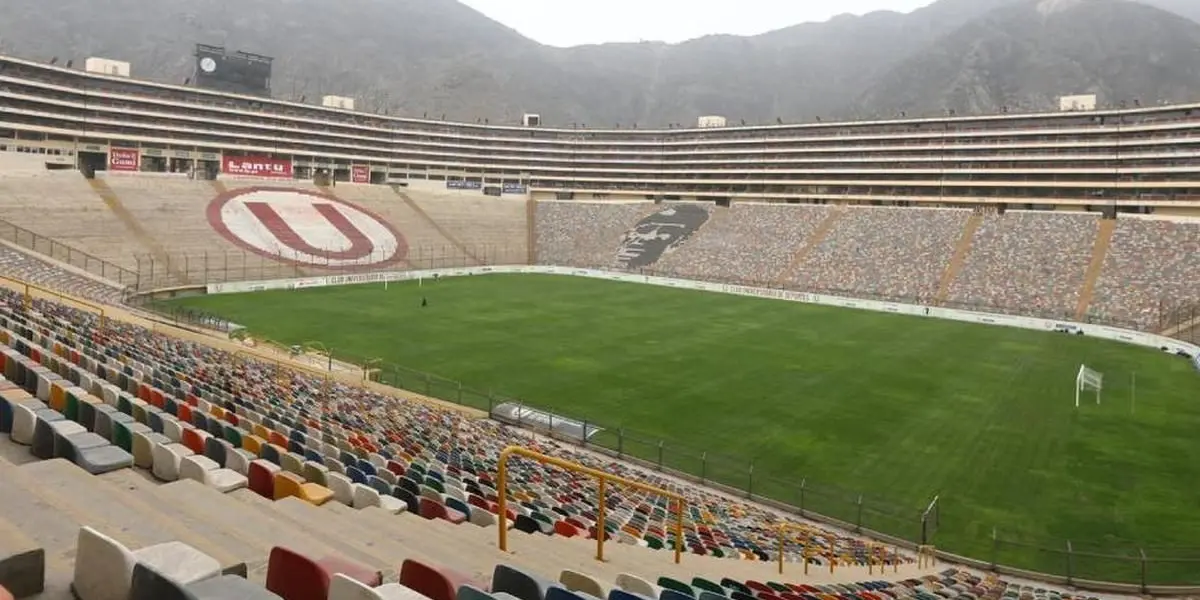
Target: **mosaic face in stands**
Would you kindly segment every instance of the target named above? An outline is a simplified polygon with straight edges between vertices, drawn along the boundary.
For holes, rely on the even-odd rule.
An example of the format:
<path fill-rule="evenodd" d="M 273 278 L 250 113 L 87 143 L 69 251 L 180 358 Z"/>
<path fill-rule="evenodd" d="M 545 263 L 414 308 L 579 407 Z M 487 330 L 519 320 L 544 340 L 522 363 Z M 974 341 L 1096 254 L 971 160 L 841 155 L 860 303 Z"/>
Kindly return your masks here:
<path fill-rule="evenodd" d="M 703 207 L 693 204 L 679 204 L 667 206 L 644 218 L 632 229 L 625 233 L 617 252 L 617 265 L 624 268 L 642 268 L 653 264 L 666 254 L 671 252 L 682 244 L 709 219 L 709 212 Z"/>

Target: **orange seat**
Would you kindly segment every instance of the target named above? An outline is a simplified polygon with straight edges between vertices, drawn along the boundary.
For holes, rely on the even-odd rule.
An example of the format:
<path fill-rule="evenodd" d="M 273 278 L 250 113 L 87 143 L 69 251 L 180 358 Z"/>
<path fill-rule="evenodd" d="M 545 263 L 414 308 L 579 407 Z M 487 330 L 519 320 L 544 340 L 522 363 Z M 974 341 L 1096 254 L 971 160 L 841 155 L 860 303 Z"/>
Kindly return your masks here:
<path fill-rule="evenodd" d="M 66 408 L 66 397 L 65 390 L 60 382 L 52 382 L 50 388 L 50 399 L 49 406 L 57 412 L 64 413 Z"/>
<path fill-rule="evenodd" d="M 252 431 L 253 434 L 258 437 L 265 441 L 269 439 L 271 431 L 261 424 L 254 424 Z"/>
<path fill-rule="evenodd" d="M 223 408 L 214 405 L 210 407 L 209 414 L 219 420 L 224 419 L 225 412 Z"/>
<path fill-rule="evenodd" d="M 288 446 L 288 442 L 287 438 L 280 433 L 276 431 L 270 431 L 267 439 L 268 439 L 270 443 L 281 447 L 285 449 L 285 451 Z"/>
<path fill-rule="evenodd" d="M 198 455 L 204 455 L 205 443 L 205 438 L 209 437 L 208 432 L 203 432 L 194 428 L 184 428 L 182 432 L 181 443 Z"/>

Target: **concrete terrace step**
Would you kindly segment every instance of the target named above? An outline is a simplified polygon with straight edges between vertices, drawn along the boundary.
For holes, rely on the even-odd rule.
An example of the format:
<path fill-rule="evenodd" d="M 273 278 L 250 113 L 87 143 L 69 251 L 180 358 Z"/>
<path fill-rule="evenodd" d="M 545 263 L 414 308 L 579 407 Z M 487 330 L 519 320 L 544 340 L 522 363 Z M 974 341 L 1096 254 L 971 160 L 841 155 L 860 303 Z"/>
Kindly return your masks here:
<path fill-rule="evenodd" d="M 223 495 L 232 504 L 240 505 L 243 512 L 249 518 L 257 514 L 259 522 L 256 526 L 265 528 L 267 539 L 275 540 L 273 545 L 284 545 L 313 558 L 334 555 L 374 568 L 382 570 L 389 568 L 387 564 L 346 539 L 346 535 L 329 526 L 327 522 L 333 514 L 319 514 L 303 522 L 297 522 L 275 507 L 275 502 L 261 497 L 247 488 Z"/>
<path fill-rule="evenodd" d="M 48 499 L 65 512 L 78 517 L 76 522 L 92 526 L 112 536 L 134 549 L 175 540 L 188 544 L 214 557 L 224 566 L 230 566 L 239 562 L 237 547 L 219 534 L 219 528 L 208 522 L 197 522 L 195 530 L 173 516 L 171 506 L 151 502 L 144 496 L 121 489 L 89 474 L 67 461 L 56 459 L 24 465 L 15 469 L 12 479 L 23 483 L 27 490 Z M 216 535 L 211 534 L 214 529 L 218 530 Z"/>
<path fill-rule="evenodd" d="M 265 582 L 267 561 L 271 547 L 278 545 L 285 546 L 306 554 L 326 554 L 334 551 L 330 547 L 292 524 L 279 520 L 269 513 L 256 509 L 195 481 L 183 480 L 159 486 L 150 493 L 184 513 L 190 514 L 205 522 L 222 524 L 227 531 L 228 538 L 240 547 L 242 552 L 255 558 L 247 562 L 249 579 L 259 583 Z"/>

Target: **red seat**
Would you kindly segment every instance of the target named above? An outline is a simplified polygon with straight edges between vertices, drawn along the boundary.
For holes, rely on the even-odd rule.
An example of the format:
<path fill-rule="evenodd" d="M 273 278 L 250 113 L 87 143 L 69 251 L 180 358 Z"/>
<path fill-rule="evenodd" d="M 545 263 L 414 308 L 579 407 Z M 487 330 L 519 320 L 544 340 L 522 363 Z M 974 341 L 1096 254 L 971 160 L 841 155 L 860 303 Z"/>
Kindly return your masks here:
<path fill-rule="evenodd" d="M 268 443 L 274 444 L 281 447 L 286 450 L 288 446 L 288 439 L 278 432 L 273 430 L 269 432 Z"/>
<path fill-rule="evenodd" d="M 252 491 L 265 498 L 274 500 L 274 471 L 268 467 L 266 462 L 259 459 L 251 462 L 248 469 L 248 486 Z"/>
<path fill-rule="evenodd" d="M 190 424 L 192 423 L 192 415 L 193 411 L 191 406 L 184 404 L 178 406 L 177 413 L 178 411 L 177 417 L 179 421 Z"/>
<path fill-rule="evenodd" d="M 196 429 L 189 427 L 182 430 L 181 443 L 198 455 L 204 455 L 205 449 L 205 445 L 204 436 Z"/>
<path fill-rule="evenodd" d="M 570 538 L 580 536 L 580 530 L 575 526 L 563 521 L 557 521 L 554 525 L 554 534 Z"/>
<path fill-rule="evenodd" d="M 316 561 L 318 565 L 326 571 L 330 578 L 336 574 L 341 574 L 370 587 L 377 587 L 382 585 L 382 573 L 360 564 L 335 556 L 328 556 Z"/>
<path fill-rule="evenodd" d="M 386 468 L 391 472 L 399 477 L 405 475 L 406 471 L 404 467 L 397 462 L 393 460 L 389 460 L 387 463 Z"/>
<path fill-rule="evenodd" d="M 446 507 L 442 504 L 428 498 L 421 498 L 419 502 L 419 513 L 421 517 L 431 520 L 436 519 L 442 519 L 456 524 L 460 524 L 466 521 L 466 516 L 460 512 Z"/>
<path fill-rule="evenodd" d="M 757 594 L 758 593 L 774 593 L 773 589 L 765 584 L 757 581 L 750 580 L 745 582 L 745 586 Z"/>
<path fill-rule="evenodd" d="M 276 546 L 270 552 L 266 582 L 266 589 L 286 600 L 327 600 L 331 576 L 320 564 L 300 554 L 285 548 Z"/>
<path fill-rule="evenodd" d="M 434 567 L 408 558 L 402 564 L 399 579 L 400 584 L 421 594 L 432 600 L 456 600 L 457 587 L 451 577 Z"/>
<path fill-rule="evenodd" d="M 225 416 L 225 420 L 230 424 L 234 426 L 238 426 L 240 422 L 238 417 L 235 413 L 231 412 L 226 412 Z"/>

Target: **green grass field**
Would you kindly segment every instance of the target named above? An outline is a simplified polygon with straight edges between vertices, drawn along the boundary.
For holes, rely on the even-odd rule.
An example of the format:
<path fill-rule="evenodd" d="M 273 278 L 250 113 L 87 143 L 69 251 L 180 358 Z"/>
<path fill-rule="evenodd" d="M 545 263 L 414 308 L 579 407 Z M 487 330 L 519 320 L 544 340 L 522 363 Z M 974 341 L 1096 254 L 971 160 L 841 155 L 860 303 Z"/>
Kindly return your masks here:
<path fill-rule="evenodd" d="M 1135 555 L 1200 557 L 1200 508 L 1195 489 L 1200 477 L 1200 377 L 1187 361 L 1158 352 L 1098 339 L 589 279 L 539 275 L 496 275 L 404 283 L 199 297 L 174 302 L 243 323 L 258 335 L 293 344 L 319 340 L 337 355 L 373 358 L 438 375 L 477 390 L 490 390 L 609 428 L 597 441 L 616 445 L 616 429 L 624 427 L 623 450 L 657 461 L 656 439 L 666 440 L 665 463 L 796 505 L 803 480 L 805 507 L 852 522 L 859 519 L 856 497 L 864 495 L 863 526 L 914 539 L 919 534 L 918 513 L 936 495 L 940 496 L 939 524 L 932 540 L 940 548 L 986 560 L 1058 573 L 1066 571 L 1062 549 Z M 1136 580 L 1140 567 L 1133 562 L 1077 556 L 1071 568 L 1075 576 Z M 1106 374 L 1102 405 L 1073 406 L 1073 381 L 1081 362 Z M 1200 563 L 1151 563 L 1148 578 L 1161 583 L 1200 582 Z M 406 377 L 400 382 L 424 392 L 420 378 Z M 455 388 L 441 384 L 434 394 L 454 398 Z M 1017 539 L 1045 549 L 1016 545 Z"/>

